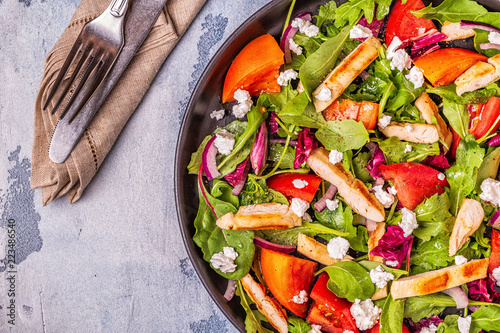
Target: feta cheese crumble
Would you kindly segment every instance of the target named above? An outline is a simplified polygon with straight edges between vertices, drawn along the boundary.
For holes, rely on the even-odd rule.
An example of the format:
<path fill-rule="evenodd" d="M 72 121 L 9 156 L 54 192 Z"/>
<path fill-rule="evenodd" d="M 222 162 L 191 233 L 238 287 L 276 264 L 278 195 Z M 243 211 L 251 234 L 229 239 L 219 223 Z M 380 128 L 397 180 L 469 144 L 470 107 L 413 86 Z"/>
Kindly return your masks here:
<path fill-rule="evenodd" d="M 467 263 L 467 258 L 462 255 L 456 255 L 454 259 L 455 261 L 455 265 L 461 265 Z"/>
<path fill-rule="evenodd" d="M 368 28 L 364 26 L 357 24 L 350 30 L 350 37 L 351 39 L 368 38 L 372 36 L 373 35 L 371 30 Z"/>
<path fill-rule="evenodd" d="M 292 69 L 288 69 L 283 72 L 281 72 L 277 80 L 278 84 L 281 86 L 287 86 L 291 80 L 293 80 L 297 79 L 299 73 Z"/>
<path fill-rule="evenodd" d="M 221 120 L 224 116 L 225 114 L 225 110 L 223 109 L 221 110 L 215 110 L 210 113 L 210 118 L 212 119 Z"/>
<path fill-rule="evenodd" d="M 326 201 L 325 200 L 327 208 L 331 211 L 333 211 L 337 209 L 339 205 L 339 199 L 336 199 L 332 200 L 328 199 Z"/>
<path fill-rule="evenodd" d="M 225 246 L 222 252 L 215 253 L 210 260 L 214 269 L 219 269 L 221 272 L 226 273 L 235 272 L 237 265 L 233 262 L 238 256 L 238 254 L 233 247 Z"/>
<path fill-rule="evenodd" d="M 444 181 L 446 177 L 447 176 L 443 173 L 439 173 L 437 176 L 438 179 L 442 181 Z"/>
<path fill-rule="evenodd" d="M 303 221 L 308 222 L 312 222 L 312 219 L 310 215 L 306 212 L 305 212 L 303 216 Z"/>
<path fill-rule="evenodd" d="M 495 268 L 492 272 L 492 276 L 495 281 L 496 281 L 496 285 L 499 286 L 500 286 L 500 267 Z"/>
<path fill-rule="evenodd" d="M 384 129 L 390 124 L 392 117 L 384 114 L 382 114 L 382 117 L 378 119 L 378 123 L 377 124 L 380 129 Z"/>
<path fill-rule="evenodd" d="M 397 194 L 397 190 L 396 189 L 394 186 L 391 186 L 387 188 L 388 192 L 393 195 L 396 195 Z"/>
<path fill-rule="evenodd" d="M 351 314 L 354 318 L 356 322 L 357 327 L 361 330 L 366 330 L 371 328 L 378 322 L 380 314 L 382 310 L 373 304 L 372 299 L 367 299 L 361 302 L 360 299 L 356 299 L 352 305 L 350 309 Z"/>
<path fill-rule="evenodd" d="M 298 295 L 293 296 L 292 301 L 297 304 L 303 304 L 307 302 L 308 300 L 308 295 L 306 291 L 305 290 L 301 290 Z"/>
<path fill-rule="evenodd" d="M 405 154 L 411 152 L 412 150 L 412 146 L 410 144 L 406 144 L 406 146 L 404 150 L 404 152 Z"/>
<path fill-rule="evenodd" d="M 348 251 L 350 246 L 349 241 L 344 238 L 339 236 L 340 237 L 335 237 L 331 239 L 327 245 L 327 249 L 330 257 L 334 259 L 343 259 L 345 255 L 346 255 Z"/>
<path fill-rule="evenodd" d="M 469 333 L 471 324 L 471 319 L 472 319 L 470 315 L 466 316 L 468 317 L 459 317 L 457 321 L 460 333 Z"/>
<path fill-rule="evenodd" d="M 398 225 L 402 228 L 404 232 L 404 236 L 407 237 L 411 235 L 414 229 L 418 228 L 418 224 L 416 218 L 416 214 L 412 211 L 405 207 L 405 208 L 401 209 L 402 216 L 402 220 Z"/>
<path fill-rule="evenodd" d="M 490 32 L 488 36 L 488 39 L 490 43 L 496 44 L 500 44 L 500 33 L 496 32 Z"/>
<path fill-rule="evenodd" d="M 409 69 L 411 66 L 412 62 L 410 57 L 406 52 L 405 50 L 401 49 L 400 49 L 395 52 L 390 65 L 392 70 L 397 69 L 402 72 L 404 69 Z"/>
<path fill-rule="evenodd" d="M 380 265 L 374 269 L 370 270 L 370 278 L 373 283 L 379 288 L 382 288 L 386 286 L 388 281 L 393 280 L 394 280 L 394 275 L 391 273 L 386 272 L 383 267 Z"/>
<path fill-rule="evenodd" d="M 300 33 L 303 33 L 309 37 L 315 37 L 319 32 L 319 28 L 313 24 L 309 21 L 299 18 L 295 18 L 291 23 L 292 27 L 297 28 L 299 28 Z"/>
<path fill-rule="evenodd" d="M 391 267 L 395 267 L 399 266 L 399 262 L 397 261 L 386 261 L 385 263 L 386 265 Z"/>
<path fill-rule="evenodd" d="M 405 76 L 408 80 L 414 84 L 414 88 L 417 89 L 423 86 L 424 82 L 425 82 L 423 73 L 421 69 L 415 66 L 413 66 L 410 70 L 409 74 L 405 75 Z"/>
<path fill-rule="evenodd" d="M 232 111 L 236 118 L 243 118 L 250 110 L 253 104 L 253 102 L 250 95 L 248 91 L 240 89 L 236 90 L 233 96 L 238 102 L 238 104 L 233 106 L 233 107 Z"/>
<path fill-rule="evenodd" d="M 239 89 L 235 91 L 233 96 L 235 100 L 239 103 L 242 103 L 246 101 L 251 100 L 251 96 L 249 92 L 245 90 Z"/>
<path fill-rule="evenodd" d="M 303 51 L 302 47 L 297 44 L 293 39 L 294 38 L 290 38 L 289 41 L 289 46 L 290 50 L 296 54 L 297 55 L 301 55 Z"/>
<path fill-rule="evenodd" d="M 420 333 L 436 333 L 437 331 L 437 326 L 435 326 L 435 325 L 431 323 L 428 327 L 425 327 L 421 328 Z"/>
<path fill-rule="evenodd" d="M 332 99 L 332 95 L 331 90 L 326 87 L 324 87 L 314 96 L 320 101 L 328 101 Z"/>
<path fill-rule="evenodd" d="M 500 206 L 500 182 L 491 178 L 488 178 L 483 181 L 480 187 L 480 188 L 482 192 L 479 196 L 480 198 L 481 199 L 494 205 L 499 206 Z"/>
<path fill-rule="evenodd" d="M 297 216 L 302 217 L 303 217 L 306 211 L 309 207 L 309 203 L 308 202 L 298 198 L 292 198 L 290 208 Z"/>
<path fill-rule="evenodd" d="M 304 180 L 300 179 L 296 179 L 292 182 L 294 186 L 294 187 L 298 189 L 301 189 L 307 186 L 308 184 L 308 182 Z"/>
<path fill-rule="evenodd" d="M 214 140 L 214 144 L 217 148 L 219 152 L 220 153 L 224 155 L 229 155 L 233 149 L 235 142 L 235 135 L 231 133 L 224 129 L 216 133 L 216 139 Z"/>
<path fill-rule="evenodd" d="M 395 36 L 392 41 L 390 45 L 388 46 L 386 54 L 387 59 L 391 60 L 394 56 L 396 51 L 402 44 L 402 42 L 399 37 Z"/>
<path fill-rule="evenodd" d="M 306 333 L 322 333 L 321 329 L 322 327 L 321 325 L 311 324 L 311 330 L 310 330 Z"/>
<path fill-rule="evenodd" d="M 335 164 L 339 163 L 342 161 L 343 157 L 343 153 L 339 151 L 334 149 L 335 150 L 331 150 L 329 154 L 329 159 L 330 163 Z"/>
<path fill-rule="evenodd" d="M 385 208 L 390 208 L 394 201 L 394 196 L 391 194 L 383 190 L 382 185 L 377 185 L 372 187 L 375 196 Z"/>
<path fill-rule="evenodd" d="M 414 129 L 412 125 L 406 125 L 405 128 L 408 132 L 412 132 Z"/>

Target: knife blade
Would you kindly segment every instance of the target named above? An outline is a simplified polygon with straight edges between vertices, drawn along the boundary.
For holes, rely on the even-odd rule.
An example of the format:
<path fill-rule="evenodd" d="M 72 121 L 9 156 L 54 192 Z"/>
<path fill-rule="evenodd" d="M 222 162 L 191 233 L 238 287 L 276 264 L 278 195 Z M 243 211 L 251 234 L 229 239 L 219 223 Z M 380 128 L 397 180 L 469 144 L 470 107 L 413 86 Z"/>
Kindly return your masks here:
<path fill-rule="evenodd" d="M 68 111 L 68 115 L 58 121 L 54 130 L 49 147 L 49 158 L 56 163 L 62 163 L 68 158 L 95 114 L 106 98 L 149 33 L 167 0 L 134 0 L 130 5 L 129 11 L 127 15 L 124 30 L 124 46 L 115 63 L 105 79 L 93 95 L 75 118 L 70 122 L 71 116 L 73 112 L 72 108 L 77 107 L 80 101 L 77 97 L 72 106 Z M 83 93 L 78 96 L 83 97 Z"/>

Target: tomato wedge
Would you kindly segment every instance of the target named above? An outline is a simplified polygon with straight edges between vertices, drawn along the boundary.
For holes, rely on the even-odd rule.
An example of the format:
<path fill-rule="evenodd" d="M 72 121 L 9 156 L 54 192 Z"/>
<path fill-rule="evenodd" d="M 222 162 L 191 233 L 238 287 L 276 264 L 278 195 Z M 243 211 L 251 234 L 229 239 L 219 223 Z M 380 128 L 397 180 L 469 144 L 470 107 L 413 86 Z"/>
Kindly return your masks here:
<path fill-rule="evenodd" d="M 484 104 L 474 105 L 468 105 L 467 107 L 469 111 L 471 122 L 470 120 L 470 124 L 469 133 L 474 135 L 477 140 L 495 131 L 499 128 L 500 124 L 500 97 L 491 97 L 488 102 Z"/>
<path fill-rule="evenodd" d="M 397 192 L 397 196 L 402 205 L 408 209 L 413 210 L 422 202 L 436 193 L 442 194 L 445 190 L 441 187 L 449 187 L 447 179 L 442 180 L 437 177 L 441 173 L 429 166 L 418 163 L 398 163 L 387 165 L 380 165 L 379 168 L 384 179 L 393 179 Z"/>
<path fill-rule="evenodd" d="M 281 87 L 277 82 L 280 66 L 284 64 L 284 54 L 275 39 L 268 33 L 253 40 L 244 47 L 236 57 L 229 68 L 225 78 L 223 89 L 222 98 L 223 103 L 234 101 L 234 92 L 239 89 L 247 90 L 252 97 L 264 93 L 276 93 L 281 91 Z"/>
<path fill-rule="evenodd" d="M 326 109 L 322 111 L 325 120 L 332 120 L 353 119 L 362 122 L 367 130 L 373 130 L 377 124 L 379 104 L 377 103 L 367 101 L 357 102 L 347 99 L 342 99 L 341 103 L 337 100 L 332 103 Z"/>
<path fill-rule="evenodd" d="M 418 18 L 413 15 L 411 11 L 419 10 L 425 7 L 424 3 L 420 0 L 409 0 L 403 5 L 401 0 L 398 0 L 395 4 L 389 16 L 386 27 L 386 44 L 389 46 L 395 36 L 399 37 L 402 41 L 420 35 L 419 30 L 425 28 L 424 32 L 432 29 L 436 29 L 436 27 L 432 21 L 422 18 Z"/>
<path fill-rule="evenodd" d="M 488 274 L 492 274 L 493 270 L 498 267 L 500 267 L 500 231 L 493 229 L 492 232 L 491 243 L 492 249 L 489 262 L 488 270 Z"/>
<path fill-rule="evenodd" d="M 299 317 L 305 317 L 309 305 L 308 296 L 314 281 L 314 275 L 318 267 L 317 263 L 309 260 L 303 259 L 288 254 L 261 248 L 261 267 L 263 276 L 270 291 L 279 303 Z M 300 293 L 305 290 L 307 301 L 300 300 Z"/>
<path fill-rule="evenodd" d="M 354 319 L 350 312 L 351 303 L 345 299 L 337 297 L 333 292 L 328 289 L 327 284 L 329 278 L 328 274 L 324 272 L 319 277 L 311 292 L 310 297 L 315 301 L 309 312 L 307 319 L 311 324 L 321 325 L 321 330 L 330 333 L 342 333 L 346 330 L 349 330 L 355 333 L 359 333 L 359 332 Z"/>
<path fill-rule="evenodd" d="M 285 173 L 270 177 L 266 182 L 269 187 L 270 188 L 283 194 L 289 199 L 294 198 L 298 198 L 311 203 L 317 191 L 322 180 L 323 179 L 313 174 Z"/>

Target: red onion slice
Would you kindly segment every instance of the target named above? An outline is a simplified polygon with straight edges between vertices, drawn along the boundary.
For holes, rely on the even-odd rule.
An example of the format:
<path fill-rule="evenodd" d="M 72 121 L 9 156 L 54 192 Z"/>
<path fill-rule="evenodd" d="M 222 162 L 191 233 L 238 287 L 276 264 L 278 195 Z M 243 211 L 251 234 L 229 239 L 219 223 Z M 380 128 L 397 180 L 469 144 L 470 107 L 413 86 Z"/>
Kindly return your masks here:
<path fill-rule="evenodd" d="M 489 140 L 488 145 L 491 147 L 495 147 L 500 145 L 500 133 L 499 133 Z"/>
<path fill-rule="evenodd" d="M 469 300 L 466 294 L 459 286 L 451 288 L 441 291 L 444 293 L 452 297 L 456 303 L 456 305 L 457 309 L 463 309 L 467 307 L 469 302 Z"/>
<path fill-rule="evenodd" d="M 299 29 L 300 28 L 296 28 L 292 27 L 291 23 L 291 21 L 283 34 L 283 35 L 280 42 L 280 47 L 284 53 L 285 55 L 285 63 L 288 63 L 292 62 L 292 58 L 289 43 L 290 39 L 293 38 L 296 33 Z M 296 16 L 296 18 L 300 18 L 305 20 L 307 21 L 311 21 L 312 19 L 311 15 L 309 12 L 305 12 Z"/>
<path fill-rule="evenodd" d="M 436 31 L 435 33 L 429 35 L 414 41 L 413 47 L 412 48 L 412 52 L 420 49 L 429 45 L 437 43 L 447 38 L 447 36 L 446 35 Z"/>
<path fill-rule="evenodd" d="M 500 209 L 493 214 L 493 215 L 490 220 L 490 225 L 491 223 L 492 227 L 499 228 L 500 226 Z"/>
<path fill-rule="evenodd" d="M 271 250 L 283 253 L 290 253 L 294 251 L 295 251 L 296 247 L 295 245 L 288 245 L 290 244 L 283 245 L 270 242 L 264 239 L 257 236 L 254 236 L 254 244 L 262 248 Z"/>
<path fill-rule="evenodd" d="M 481 45 L 480 43 L 480 48 L 483 50 L 491 49 L 495 49 L 500 50 L 500 44 L 490 43 L 482 43 Z"/>
<path fill-rule="evenodd" d="M 228 282 L 226 290 L 224 294 L 224 298 L 229 302 L 234 297 L 236 289 L 237 281 L 238 280 L 229 279 Z"/>
<path fill-rule="evenodd" d="M 326 200 L 332 200 L 335 195 L 336 194 L 338 189 L 335 185 L 330 185 L 330 186 L 323 196 L 323 197 L 318 200 L 314 205 L 314 209 L 319 212 L 322 212 L 326 207 Z"/>
<path fill-rule="evenodd" d="M 414 62 L 421 58 L 422 57 L 440 48 L 441 47 L 437 44 L 434 44 L 424 48 L 420 49 L 414 53 L 410 55 L 410 56 Z"/>
<path fill-rule="evenodd" d="M 218 150 L 214 143 L 216 138 L 215 134 L 207 143 L 204 150 L 202 154 L 202 162 L 203 170 L 209 180 L 219 177 L 221 175 L 217 168 L 216 157 Z"/>
<path fill-rule="evenodd" d="M 239 181 L 238 182 L 234 187 L 232 191 L 232 193 L 234 196 L 238 196 L 242 191 L 246 183 L 247 177 L 248 179 L 248 175 L 250 168 L 250 164 L 248 158 L 247 159 L 244 163 L 245 163 L 245 166 L 243 172 Z"/>
<path fill-rule="evenodd" d="M 460 26 L 466 28 L 477 29 L 491 32 L 495 32 L 500 33 L 500 30 L 494 27 L 487 24 L 471 21 L 463 20 L 460 22 Z"/>

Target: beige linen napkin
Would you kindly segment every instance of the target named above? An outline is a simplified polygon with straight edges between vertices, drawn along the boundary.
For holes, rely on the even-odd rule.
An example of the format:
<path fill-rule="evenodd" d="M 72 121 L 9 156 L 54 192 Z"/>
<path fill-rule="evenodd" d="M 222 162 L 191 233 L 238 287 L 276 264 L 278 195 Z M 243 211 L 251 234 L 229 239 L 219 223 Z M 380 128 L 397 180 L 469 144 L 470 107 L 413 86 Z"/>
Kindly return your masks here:
<path fill-rule="evenodd" d="M 135 110 L 166 58 L 205 2 L 205 0 L 168 0 L 148 36 L 98 111 L 69 158 L 64 163 L 58 164 L 52 162 L 48 156 L 48 147 L 57 119 L 58 111 L 55 116 L 50 115 L 50 108 L 42 112 L 42 107 L 57 75 L 69 51 L 85 23 L 100 15 L 109 6 L 109 1 L 95 0 L 82 0 L 66 29 L 46 58 L 43 75 L 35 104 L 34 127 L 34 139 L 32 155 L 31 188 L 42 188 L 42 200 L 43 206 L 62 195 L 67 194 L 69 202 L 73 203 L 79 199 L 113 145 L 123 127 Z"/>

